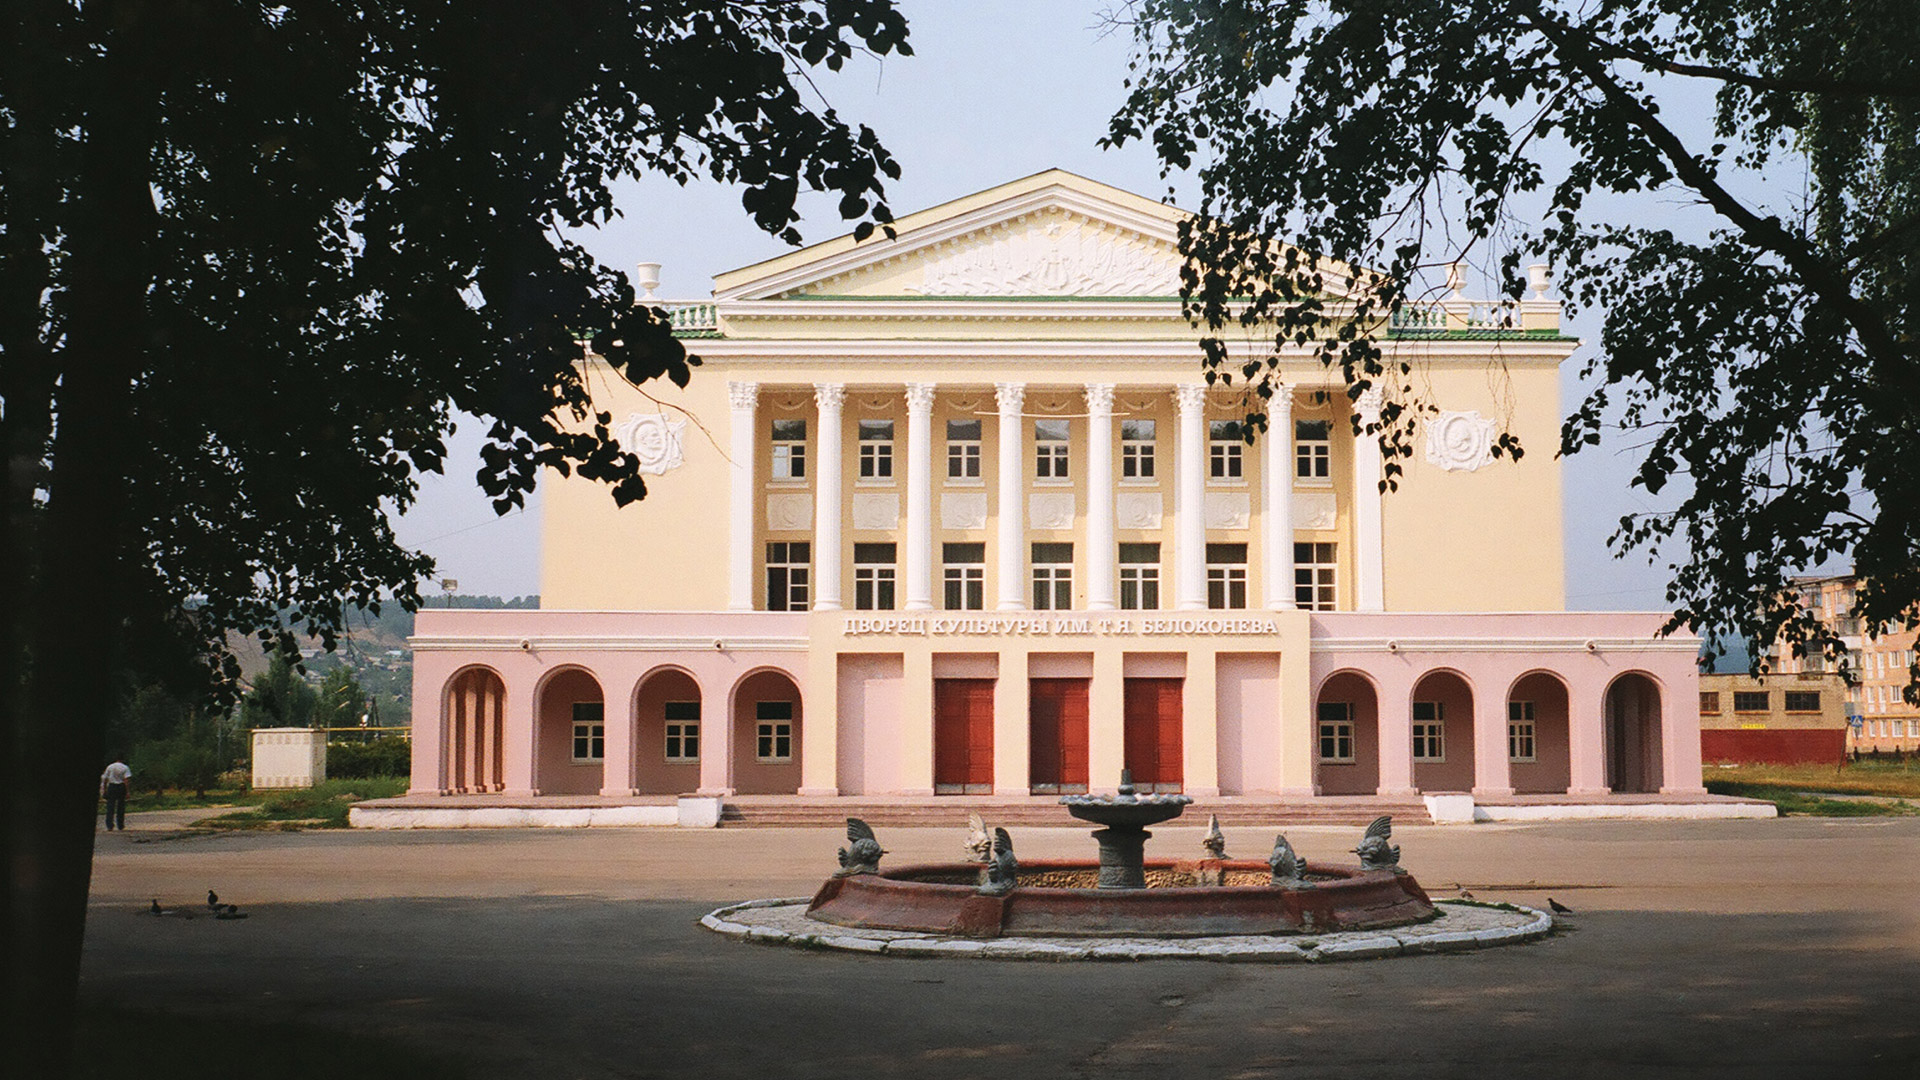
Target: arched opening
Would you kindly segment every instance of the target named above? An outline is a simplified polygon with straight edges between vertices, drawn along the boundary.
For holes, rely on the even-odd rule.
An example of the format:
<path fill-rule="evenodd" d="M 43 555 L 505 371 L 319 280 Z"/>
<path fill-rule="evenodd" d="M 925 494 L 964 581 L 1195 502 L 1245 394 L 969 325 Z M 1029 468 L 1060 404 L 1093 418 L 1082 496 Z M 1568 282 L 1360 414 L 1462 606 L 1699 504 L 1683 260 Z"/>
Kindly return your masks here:
<path fill-rule="evenodd" d="M 443 705 L 443 791 L 450 793 L 496 793 L 504 788 L 503 754 L 505 685 L 502 677 L 489 668 L 477 667 L 461 670 L 448 682 Z"/>
<path fill-rule="evenodd" d="M 1619 793 L 1641 793 L 1658 791 L 1662 785 L 1661 696 L 1658 685 L 1647 675 L 1635 672 L 1622 675 L 1607 690 L 1605 699 L 1607 784 L 1610 790 Z"/>
<path fill-rule="evenodd" d="M 1379 745 L 1378 696 L 1372 684 L 1357 672 L 1338 672 L 1324 682 L 1316 699 L 1316 722 L 1314 730 L 1314 780 L 1317 792 L 1327 795 L 1367 795 L 1375 793 L 1379 785 Z"/>
<path fill-rule="evenodd" d="M 1565 683 L 1549 672 L 1535 672 L 1523 676 L 1512 685 L 1507 698 L 1507 733 L 1511 783 L 1516 793 L 1565 793 L 1571 784 L 1569 709 L 1569 695 Z"/>
<path fill-rule="evenodd" d="M 734 694 L 733 778 L 735 790 L 740 794 L 796 794 L 801 783 L 801 697 L 795 682 L 782 671 L 766 670 L 749 675 L 738 683 Z"/>
<path fill-rule="evenodd" d="M 605 771 L 605 713 L 602 689 L 593 675 L 584 669 L 569 668 L 553 673 L 542 685 L 536 694 L 535 787 L 542 794 L 596 794 L 603 788 Z"/>
<path fill-rule="evenodd" d="M 668 668 L 648 674 L 639 684 L 635 704 L 635 773 L 637 790 L 643 794 L 673 794 L 693 792 L 700 786 L 699 763 L 702 744 L 702 693 L 696 680 L 684 670 Z"/>
<path fill-rule="evenodd" d="M 1421 791 L 1470 791 L 1474 784 L 1474 706 L 1472 689 L 1460 674 L 1443 670 L 1428 673 L 1416 683 L 1411 700 L 1413 748 L 1412 754 L 1414 787 Z"/>

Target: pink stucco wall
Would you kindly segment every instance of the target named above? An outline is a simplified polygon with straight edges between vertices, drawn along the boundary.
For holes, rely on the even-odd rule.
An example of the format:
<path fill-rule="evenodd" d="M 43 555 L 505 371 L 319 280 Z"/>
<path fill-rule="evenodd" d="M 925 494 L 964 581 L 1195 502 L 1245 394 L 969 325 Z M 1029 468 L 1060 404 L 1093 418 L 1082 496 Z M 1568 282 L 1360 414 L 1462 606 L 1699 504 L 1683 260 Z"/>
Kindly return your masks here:
<path fill-rule="evenodd" d="M 1280 658 L 1278 653 L 1221 654 L 1217 664 L 1216 686 L 1219 757 L 1219 786 L 1224 794 L 1277 793 L 1282 787 L 1280 764 L 1282 749 L 1278 721 L 1280 713 Z"/>

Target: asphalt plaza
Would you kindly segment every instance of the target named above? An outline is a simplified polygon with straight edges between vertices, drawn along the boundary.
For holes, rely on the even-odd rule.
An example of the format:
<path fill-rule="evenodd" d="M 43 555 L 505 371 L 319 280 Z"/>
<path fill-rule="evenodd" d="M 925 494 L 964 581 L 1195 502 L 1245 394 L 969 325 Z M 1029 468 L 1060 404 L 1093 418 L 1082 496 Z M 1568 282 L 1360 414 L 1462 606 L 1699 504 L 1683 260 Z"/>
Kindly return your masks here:
<path fill-rule="evenodd" d="M 1432 893 L 1544 906 L 1549 895 L 1575 910 L 1556 935 L 1538 943 L 1474 952 L 1343 963 L 1268 965 L 1173 961 L 1046 963 L 861 956 L 739 943 L 698 927 L 708 910 L 740 899 L 808 894 L 831 869 L 843 837 L 826 829 L 640 829 L 186 834 L 135 819 L 132 831 L 99 836 L 82 992 L 90 1002 L 357 1032 L 456 1055 L 472 1077 L 782 1076 L 1335 1077 L 1394 1076 L 1920 1076 L 1920 818 L 1395 827 L 1405 864 Z M 964 836 L 955 828 L 882 830 L 890 862 L 956 858 Z M 1092 857 L 1087 829 L 1019 829 L 1015 844 L 1033 857 Z M 150 899 L 192 910 L 212 887 L 244 909 L 246 921 L 143 915 Z M 1287 831 L 1308 859 L 1335 859 L 1357 840 L 1357 831 L 1317 827 Z M 1148 852 L 1199 851 L 1200 828 L 1161 828 Z M 1264 852 L 1272 833 L 1230 829 L 1229 854 Z"/>

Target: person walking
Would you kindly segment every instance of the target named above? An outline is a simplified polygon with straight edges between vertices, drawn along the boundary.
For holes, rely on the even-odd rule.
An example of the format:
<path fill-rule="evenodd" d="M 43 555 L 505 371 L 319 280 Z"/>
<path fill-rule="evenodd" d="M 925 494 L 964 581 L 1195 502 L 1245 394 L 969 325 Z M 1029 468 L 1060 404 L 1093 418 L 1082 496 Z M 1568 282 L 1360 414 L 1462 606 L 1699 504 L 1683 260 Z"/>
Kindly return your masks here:
<path fill-rule="evenodd" d="M 106 830 L 111 831 L 117 828 L 124 831 L 126 805 L 131 769 L 115 754 L 111 763 L 102 774 L 100 789 L 105 802 Z"/>

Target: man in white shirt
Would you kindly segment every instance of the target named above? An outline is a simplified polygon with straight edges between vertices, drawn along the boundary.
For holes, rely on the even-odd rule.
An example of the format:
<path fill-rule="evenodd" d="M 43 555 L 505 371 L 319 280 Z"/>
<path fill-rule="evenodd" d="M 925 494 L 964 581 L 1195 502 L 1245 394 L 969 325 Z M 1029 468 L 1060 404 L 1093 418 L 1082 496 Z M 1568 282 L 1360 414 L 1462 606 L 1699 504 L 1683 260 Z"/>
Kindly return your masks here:
<path fill-rule="evenodd" d="M 106 830 L 111 831 L 117 828 L 125 830 L 125 810 L 131 770 L 116 753 L 112 762 L 104 771 L 101 778 L 101 794 L 105 800 Z"/>

